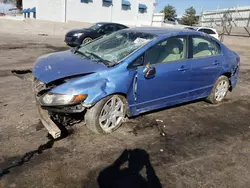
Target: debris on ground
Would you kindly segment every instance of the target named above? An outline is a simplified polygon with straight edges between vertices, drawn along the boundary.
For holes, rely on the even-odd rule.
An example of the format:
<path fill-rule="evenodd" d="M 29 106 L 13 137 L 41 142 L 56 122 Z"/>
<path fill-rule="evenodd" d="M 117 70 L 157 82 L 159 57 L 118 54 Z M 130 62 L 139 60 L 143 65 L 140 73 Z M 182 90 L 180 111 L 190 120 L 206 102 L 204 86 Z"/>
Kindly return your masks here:
<path fill-rule="evenodd" d="M 163 124 L 163 120 L 157 119 L 156 118 L 156 122 L 162 122 Z"/>
<path fill-rule="evenodd" d="M 33 79 L 32 71 L 30 69 L 27 69 L 23 70 L 11 70 L 11 73 L 15 76 L 16 76 L 21 79 L 24 80 L 28 81 L 32 81 Z"/>
<path fill-rule="evenodd" d="M 40 33 L 42 34 L 38 34 L 38 36 L 48 36 L 48 34 L 46 34 Z"/>

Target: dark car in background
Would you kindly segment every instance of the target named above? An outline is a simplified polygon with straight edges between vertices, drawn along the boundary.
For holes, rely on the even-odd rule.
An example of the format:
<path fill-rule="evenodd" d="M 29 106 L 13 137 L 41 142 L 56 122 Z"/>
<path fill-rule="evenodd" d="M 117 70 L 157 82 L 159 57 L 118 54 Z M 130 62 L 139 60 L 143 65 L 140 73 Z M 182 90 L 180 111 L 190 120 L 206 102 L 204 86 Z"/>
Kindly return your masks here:
<path fill-rule="evenodd" d="M 104 35 L 107 35 L 119 30 L 123 29 L 128 28 L 127 26 L 120 24 L 116 23 L 104 22 L 99 22 L 95 24 L 88 28 L 87 28 L 72 30 L 67 33 L 66 32 L 65 41 L 68 46 L 75 47 L 79 45 L 87 43 L 95 39 Z"/>

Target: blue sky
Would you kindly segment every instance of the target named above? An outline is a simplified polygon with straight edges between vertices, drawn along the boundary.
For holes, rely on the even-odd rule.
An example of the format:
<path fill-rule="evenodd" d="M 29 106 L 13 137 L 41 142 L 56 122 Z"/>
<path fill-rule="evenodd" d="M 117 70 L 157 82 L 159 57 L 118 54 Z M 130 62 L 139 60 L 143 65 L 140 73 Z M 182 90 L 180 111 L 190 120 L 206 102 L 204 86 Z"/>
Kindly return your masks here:
<path fill-rule="evenodd" d="M 192 6 L 196 9 L 197 13 L 200 13 L 201 8 L 203 7 L 203 10 L 216 10 L 219 5 L 219 8 L 230 8 L 238 6 L 236 5 L 243 6 L 250 6 L 250 0 L 157 0 L 158 4 L 156 8 L 156 12 L 158 12 L 163 9 L 164 6 L 168 4 L 175 6 L 178 15 L 183 15 L 183 14 L 185 11 L 185 9 L 191 6 Z"/>

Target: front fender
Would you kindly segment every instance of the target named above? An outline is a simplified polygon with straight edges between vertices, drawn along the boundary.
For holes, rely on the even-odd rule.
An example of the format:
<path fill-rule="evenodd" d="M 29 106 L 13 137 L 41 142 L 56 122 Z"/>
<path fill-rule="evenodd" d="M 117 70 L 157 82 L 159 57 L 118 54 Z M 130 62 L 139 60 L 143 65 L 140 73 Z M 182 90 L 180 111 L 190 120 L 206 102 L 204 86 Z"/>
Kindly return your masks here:
<path fill-rule="evenodd" d="M 131 88 L 133 80 L 135 73 L 136 72 L 132 70 L 130 71 L 126 70 L 128 71 L 118 72 L 116 73 L 107 71 L 106 73 L 94 73 L 94 74 L 79 78 L 72 80 L 69 81 L 52 89 L 51 92 L 55 93 L 64 94 L 71 94 L 75 95 L 80 94 L 87 94 L 88 96 L 83 103 L 87 105 L 92 105 L 94 104 L 103 98 L 109 95 L 111 95 L 115 93 L 122 93 L 126 95 L 128 94 L 130 88 Z"/>

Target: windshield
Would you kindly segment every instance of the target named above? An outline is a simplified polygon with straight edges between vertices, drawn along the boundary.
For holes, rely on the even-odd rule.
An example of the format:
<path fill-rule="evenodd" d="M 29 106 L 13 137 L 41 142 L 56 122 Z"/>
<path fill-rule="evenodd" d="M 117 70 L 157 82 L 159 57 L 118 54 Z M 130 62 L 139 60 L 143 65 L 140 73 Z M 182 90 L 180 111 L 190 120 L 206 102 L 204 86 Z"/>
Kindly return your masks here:
<path fill-rule="evenodd" d="M 96 23 L 98 24 L 95 24 L 88 28 L 92 30 L 97 30 L 98 29 L 102 26 L 104 25 L 100 23 Z"/>
<path fill-rule="evenodd" d="M 99 59 L 98 60 L 111 66 L 118 63 L 118 62 L 138 49 L 156 37 L 155 35 L 144 33 L 133 31 L 126 31 L 123 30 L 119 31 L 104 37 L 85 45 L 81 46 L 78 50 L 79 53 L 87 57 L 91 56 L 95 59 Z"/>

